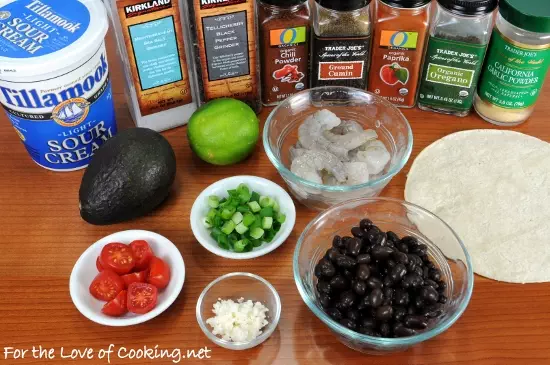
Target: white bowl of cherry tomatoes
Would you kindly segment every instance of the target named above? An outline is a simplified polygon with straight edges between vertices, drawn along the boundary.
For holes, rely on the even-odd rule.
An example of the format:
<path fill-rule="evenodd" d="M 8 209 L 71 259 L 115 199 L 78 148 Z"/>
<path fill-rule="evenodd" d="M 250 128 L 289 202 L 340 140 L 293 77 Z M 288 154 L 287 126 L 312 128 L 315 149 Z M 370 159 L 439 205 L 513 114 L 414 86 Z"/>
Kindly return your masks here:
<path fill-rule="evenodd" d="M 130 230 L 116 233 L 103 238 L 91 245 L 80 257 L 73 268 L 70 279 L 70 294 L 74 304 L 85 317 L 99 324 L 110 326 L 129 326 L 145 322 L 161 314 L 175 301 L 182 289 L 185 277 L 185 267 L 183 259 L 178 249 L 170 240 L 156 233 L 140 230 Z"/>

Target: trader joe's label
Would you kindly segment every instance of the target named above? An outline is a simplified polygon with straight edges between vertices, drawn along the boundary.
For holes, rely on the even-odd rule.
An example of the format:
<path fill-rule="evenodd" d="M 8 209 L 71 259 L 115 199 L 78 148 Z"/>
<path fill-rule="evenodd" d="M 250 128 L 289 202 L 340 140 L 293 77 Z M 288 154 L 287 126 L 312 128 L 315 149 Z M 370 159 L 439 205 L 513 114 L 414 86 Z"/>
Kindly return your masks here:
<path fill-rule="evenodd" d="M 481 99 L 497 106 L 510 109 L 522 109 L 534 105 L 540 93 L 550 62 L 550 48 L 532 48 L 522 47 L 505 38 L 499 31 L 495 30 L 492 36 L 492 41 L 483 70 L 478 92 Z"/>
<path fill-rule="evenodd" d="M 474 44 L 434 37 L 430 37 L 421 82 L 419 97 L 422 104 L 460 111 L 470 110 L 472 104 L 476 86 L 480 73 L 487 45 Z"/>

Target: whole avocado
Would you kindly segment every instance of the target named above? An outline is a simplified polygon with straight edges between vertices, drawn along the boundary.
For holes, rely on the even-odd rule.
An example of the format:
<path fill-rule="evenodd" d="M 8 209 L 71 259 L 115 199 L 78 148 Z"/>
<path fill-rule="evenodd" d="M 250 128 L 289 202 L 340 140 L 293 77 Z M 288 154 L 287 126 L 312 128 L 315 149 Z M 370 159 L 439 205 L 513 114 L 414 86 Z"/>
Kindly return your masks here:
<path fill-rule="evenodd" d="M 152 130 L 144 128 L 133 128 L 121 132 L 109 140 L 96 152 L 84 174 L 79 192 L 80 208 L 81 217 L 87 222 L 96 225 L 104 225 L 117 223 L 139 217 L 148 214 L 163 202 L 168 196 L 176 174 L 176 161 L 175 154 L 169 142 L 160 134 Z"/>

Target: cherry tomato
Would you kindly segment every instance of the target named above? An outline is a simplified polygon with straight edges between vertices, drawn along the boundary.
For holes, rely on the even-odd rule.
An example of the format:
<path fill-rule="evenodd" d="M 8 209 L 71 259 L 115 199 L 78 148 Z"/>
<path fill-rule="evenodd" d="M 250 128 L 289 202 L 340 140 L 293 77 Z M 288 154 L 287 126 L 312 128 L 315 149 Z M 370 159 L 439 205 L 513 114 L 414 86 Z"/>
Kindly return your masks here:
<path fill-rule="evenodd" d="M 101 263 L 99 255 L 96 260 L 96 267 L 99 272 L 103 271 L 104 269 Z"/>
<path fill-rule="evenodd" d="M 97 299 L 105 301 L 109 301 L 115 298 L 124 288 L 124 282 L 116 273 L 109 269 L 105 269 L 96 276 L 92 282 L 89 288 L 90 294 Z"/>
<path fill-rule="evenodd" d="M 115 298 L 104 305 L 102 309 L 102 313 L 110 316 L 117 317 L 123 315 L 128 312 L 127 305 L 127 291 L 122 289 Z"/>
<path fill-rule="evenodd" d="M 133 253 L 135 260 L 135 271 L 141 271 L 147 269 L 151 260 L 154 255 L 152 250 L 146 240 L 137 240 L 130 243 L 130 247 Z"/>
<path fill-rule="evenodd" d="M 167 263 L 161 259 L 157 257 L 153 257 L 150 264 L 150 269 L 148 277 L 147 282 L 155 286 L 159 289 L 165 288 L 168 284 L 170 280 L 170 269 Z"/>
<path fill-rule="evenodd" d="M 126 288 L 132 283 L 136 282 L 137 283 L 143 283 L 147 282 L 148 270 L 144 270 L 144 271 L 135 272 L 131 273 L 121 276 L 121 277 L 125 284 Z"/>
<path fill-rule="evenodd" d="M 127 302 L 127 306 L 129 311 L 133 313 L 140 314 L 144 314 L 152 310 L 156 306 L 157 300 L 157 294 L 158 292 L 156 287 L 152 285 L 145 283 L 133 283 L 128 287 Z"/>
<path fill-rule="evenodd" d="M 134 268 L 135 262 L 134 256 L 132 251 L 130 247 L 121 243 L 109 243 L 103 248 L 101 252 L 100 259 L 101 263 L 104 268 L 113 270 L 115 272 L 120 275 L 126 274 L 130 272 Z"/>

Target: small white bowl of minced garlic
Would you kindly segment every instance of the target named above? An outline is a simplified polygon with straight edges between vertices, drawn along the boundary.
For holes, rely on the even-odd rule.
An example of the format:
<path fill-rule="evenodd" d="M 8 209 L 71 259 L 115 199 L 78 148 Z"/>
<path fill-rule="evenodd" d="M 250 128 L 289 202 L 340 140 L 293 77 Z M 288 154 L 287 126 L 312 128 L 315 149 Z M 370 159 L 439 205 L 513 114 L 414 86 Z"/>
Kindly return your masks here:
<path fill-rule="evenodd" d="M 250 273 L 231 273 L 220 277 L 208 285 L 200 295 L 196 308 L 196 315 L 199 326 L 208 338 L 216 344 L 224 348 L 234 350 L 246 350 L 259 345 L 268 339 L 277 327 L 281 313 L 281 302 L 278 293 L 270 283 L 261 277 Z"/>

